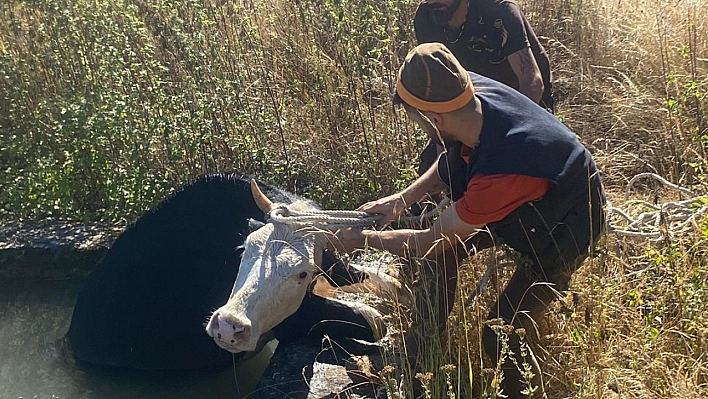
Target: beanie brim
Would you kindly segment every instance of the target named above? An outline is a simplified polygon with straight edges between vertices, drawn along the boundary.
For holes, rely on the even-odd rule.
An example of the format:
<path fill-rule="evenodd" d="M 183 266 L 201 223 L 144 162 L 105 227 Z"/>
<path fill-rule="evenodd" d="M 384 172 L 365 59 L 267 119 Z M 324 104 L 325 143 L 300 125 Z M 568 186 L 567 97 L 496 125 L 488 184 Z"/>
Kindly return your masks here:
<path fill-rule="evenodd" d="M 434 102 L 421 99 L 409 92 L 402 83 L 400 76 L 397 82 L 396 92 L 402 101 L 421 111 L 425 111 L 441 113 L 445 113 L 455 111 L 462 108 L 471 101 L 474 95 L 474 88 L 471 80 L 468 80 L 466 85 L 461 94 L 450 100 L 442 102 Z"/>

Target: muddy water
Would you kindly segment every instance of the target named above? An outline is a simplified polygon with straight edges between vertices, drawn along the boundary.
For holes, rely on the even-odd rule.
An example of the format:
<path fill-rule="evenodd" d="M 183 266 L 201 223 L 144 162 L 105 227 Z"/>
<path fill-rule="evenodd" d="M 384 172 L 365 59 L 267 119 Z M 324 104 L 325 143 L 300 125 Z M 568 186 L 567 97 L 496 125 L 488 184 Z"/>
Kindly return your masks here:
<path fill-rule="evenodd" d="M 69 326 L 74 303 L 83 281 L 71 280 L 30 280 L 0 281 L 0 399 L 34 398 L 39 399 L 111 399 L 214 398 L 239 399 L 252 392 L 274 349 L 272 344 L 258 355 L 229 369 L 217 372 L 186 372 L 163 374 L 118 371 L 114 369 L 97 370 L 77 367 L 68 351 L 64 337 Z"/>

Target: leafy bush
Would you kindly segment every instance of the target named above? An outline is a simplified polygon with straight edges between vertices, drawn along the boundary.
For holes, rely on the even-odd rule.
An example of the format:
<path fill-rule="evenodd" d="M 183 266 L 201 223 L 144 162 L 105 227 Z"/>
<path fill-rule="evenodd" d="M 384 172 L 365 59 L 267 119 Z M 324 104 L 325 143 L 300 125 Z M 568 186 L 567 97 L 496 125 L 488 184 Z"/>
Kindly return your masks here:
<path fill-rule="evenodd" d="M 398 25 L 409 19 L 413 2 L 383 2 L 360 8 L 356 2 L 340 3 L 298 2 L 275 8 L 259 4 L 248 7 L 208 2 L 44 0 L 6 6 L 1 23 L 0 69 L 4 83 L 0 88 L 0 132 L 3 191 L 0 195 L 4 215 L 18 217 L 49 215 L 88 219 L 130 219 L 164 197 L 170 190 L 203 173 L 237 170 L 253 174 L 295 191 L 320 198 L 326 205 L 350 207 L 393 186 L 380 186 L 380 181 L 397 180 L 397 163 L 412 164 L 423 139 L 408 132 L 387 144 L 383 136 L 389 129 L 400 135 L 401 127 L 388 123 L 394 116 L 388 100 L 392 71 L 406 49 L 408 30 Z M 406 144 L 403 153 L 396 143 Z"/>

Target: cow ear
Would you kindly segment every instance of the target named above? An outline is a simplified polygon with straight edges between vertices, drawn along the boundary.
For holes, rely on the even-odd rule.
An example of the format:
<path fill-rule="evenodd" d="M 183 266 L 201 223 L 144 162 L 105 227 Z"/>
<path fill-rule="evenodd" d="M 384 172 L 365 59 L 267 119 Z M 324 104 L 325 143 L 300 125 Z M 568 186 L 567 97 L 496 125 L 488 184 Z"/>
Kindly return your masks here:
<path fill-rule="evenodd" d="M 270 212 L 273 207 L 273 203 L 263 193 L 258 186 L 257 182 L 253 178 L 250 182 L 251 189 L 254 200 L 259 208 L 266 214 Z"/>
<path fill-rule="evenodd" d="M 333 252 L 326 249 L 323 251 L 321 268 L 326 274 L 334 267 L 342 268 L 346 267 L 343 262 L 341 258 L 340 258 Z"/>
<path fill-rule="evenodd" d="M 266 225 L 264 224 L 266 223 L 253 219 L 249 218 L 248 221 L 248 230 L 249 234 L 252 233 L 257 230 Z"/>

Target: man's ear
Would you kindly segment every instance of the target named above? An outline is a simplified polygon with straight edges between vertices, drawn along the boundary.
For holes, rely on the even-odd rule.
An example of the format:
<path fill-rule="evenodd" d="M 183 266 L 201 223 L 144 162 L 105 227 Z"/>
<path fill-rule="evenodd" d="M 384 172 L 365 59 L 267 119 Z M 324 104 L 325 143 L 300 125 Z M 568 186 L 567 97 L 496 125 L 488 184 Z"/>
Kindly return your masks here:
<path fill-rule="evenodd" d="M 440 132 L 445 130 L 443 115 L 439 113 L 430 111 L 422 111 L 421 114 L 427 122 L 428 126 L 432 126 L 432 131 L 428 133 L 433 140 L 435 142 L 440 145 L 445 146 L 445 143 L 440 133 Z"/>
<path fill-rule="evenodd" d="M 430 111 L 424 111 L 420 112 L 437 128 L 440 130 L 443 119 L 441 114 L 439 113 L 434 112 Z"/>
<path fill-rule="evenodd" d="M 418 124 L 421 129 L 427 134 L 432 137 L 437 137 L 437 128 L 427 116 L 422 112 L 404 103 L 404 108 L 409 118 L 413 121 Z"/>

